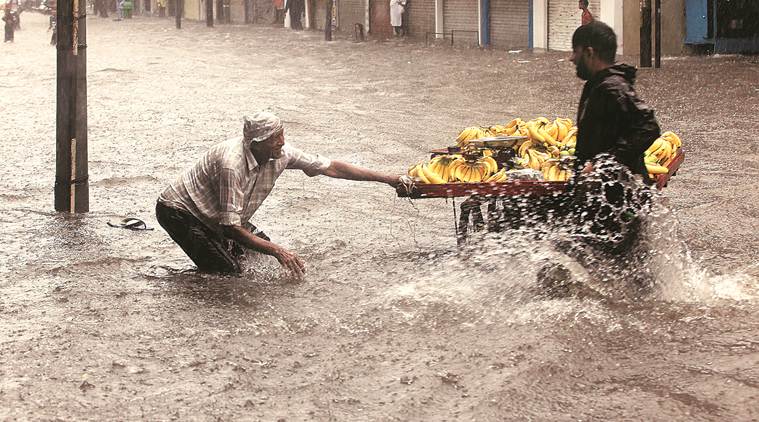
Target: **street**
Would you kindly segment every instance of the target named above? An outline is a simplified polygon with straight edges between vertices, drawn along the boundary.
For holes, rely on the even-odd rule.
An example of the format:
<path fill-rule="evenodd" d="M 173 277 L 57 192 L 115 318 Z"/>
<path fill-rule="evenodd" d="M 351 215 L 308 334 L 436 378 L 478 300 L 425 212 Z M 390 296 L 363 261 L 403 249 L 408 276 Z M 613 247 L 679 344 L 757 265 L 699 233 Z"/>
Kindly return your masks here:
<path fill-rule="evenodd" d="M 682 137 L 687 160 L 663 192 L 653 252 L 661 287 L 649 297 L 637 299 L 546 299 L 533 287 L 539 260 L 563 260 L 561 252 L 513 233 L 457 253 L 451 200 L 403 200 L 388 186 L 285 173 L 252 221 L 272 238 L 305 259 L 306 280 L 292 281 L 271 257 L 249 256 L 249 270 L 240 276 L 200 275 L 154 219 L 155 200 L 163 189 L 212 145 L 242 133 L 242 116 L 266 108 L 283 117 L 287 141 L 302 149 L 374 169 L 401 174 L 435 148 L 450 145 L 463 127 L 541 116 L 574 118 L 582 86 L 567 53 L 517 52 L 431 46 L 412 41 L 324 42 L 321 32 L 297 32 L 265 26 L 216 25 L 187 21 L 176 31 L 173 19 L 139 17 L 118 22 L 89 15 L 87 25 L 90 212 L 80 216 L 54 212 L 56 49 L 49 45 L 48 16 L 26 12 L 14 42 L 0 45 L 0 128 L 5 140 L 0 177 L 0 420 L 493 420 L 750 420 L 759 418 L 759 265 L 755 256 L 759 243 L 757 120 L 759 105 L 759 59 L 755 56 L 665 57 L 661 69 L 640 69 L 636 87 L 640 96 L 654 108 L 662 128 Z M 156 230 L 135 232 L 106 225 L 127 216 L 140 217 Z"/>

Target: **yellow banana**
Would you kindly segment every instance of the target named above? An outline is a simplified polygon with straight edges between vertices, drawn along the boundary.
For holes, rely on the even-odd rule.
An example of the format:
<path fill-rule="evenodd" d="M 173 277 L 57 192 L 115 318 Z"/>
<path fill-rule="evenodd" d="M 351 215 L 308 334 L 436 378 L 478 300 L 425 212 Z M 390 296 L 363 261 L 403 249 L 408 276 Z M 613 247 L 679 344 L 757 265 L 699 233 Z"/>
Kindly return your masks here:
<path fill-rule="evenodd" d="M 497 162 L 491 156 L 482 157 L 479 161 L 486 164 L 490 173 L 494 173 L 497 172 L 498 168 Z"/>
<path fill-rule="evenodd" d="M 420 173 L 423 173 L 425 178 L 430 182 L 428 183 L 437 184 L 441 184 L 447 182 L 441 178 L 438 174 L 430 170 L 427 165 L 420 165 Z"/>
<path fill-rule="evenodd" d="M 560 169 L 558 165 L 552 165 L 549 169 L 548 176 L 549 174 L 549 180 L 552 181 L 558 181 L 559 177 Z"/>
<path fill-rule="evenodd" d="M 527 150 L 528 150 L 533 146 L 532 141 L 528 139 L 522 143 L 517 151 L 519 156 L 523 156 L 525 155 Z"/>
<path fill-rule="evenodd" d="M 556 141 L 562 142 L 565 138 L 569 130 L 569 128 L 564 122 L 561 118 L 557 118 L 554 123 L 558 130 L 557 135 L 554 137 L 558 140 Z"/>
<path fill-rule="evenodd" d="M 509 129 L 514 128 L 522 124 L 523 123 L 522 119 L 518 118 L 515 118 L 505 125 L 506 128 Z"/>
<path fill-rule="evenodd" d="M 649 174 L 665 174 L 669 172 L 668 168 L 664 166 L 653 164 L 646 164 L 646 168 Z"/>
<path fill-rule="evenodd" d="M 528 122 L 526 125 L 527 130 L 529 134 L 530 139 L 534 141 L 536 141 L 540 143 L 545 143 L 546 141 L 544 137 L 543 137 L 541 133 L 539 133 L 538 129 L 533 122 Z"/>
<path fill-rule="evenodd" d="M 678 135 L 677 136 L 674 132 L 668 131 L 661 135 L 661 137 L 667 140 L 671 143 L 676 147 L 679 148 L 682 144 L 681 140 Z"/>
<path fill-rule="evenodd" d="M 653 152 L 659 149 L 664 141 L 664 139 L 660 137 L 655 140 L 654 141 L 645 152 L 644 155 L 648 155 L 653 154 Z"/>
<path fill-rule="evenodd" d="M 416 177 L 423 183 L 428 184 L 431 182 L 430 181 L 426 176 L 423 170 L 422 169 L 422 165 L 420 164 L 416 166 Z"/>

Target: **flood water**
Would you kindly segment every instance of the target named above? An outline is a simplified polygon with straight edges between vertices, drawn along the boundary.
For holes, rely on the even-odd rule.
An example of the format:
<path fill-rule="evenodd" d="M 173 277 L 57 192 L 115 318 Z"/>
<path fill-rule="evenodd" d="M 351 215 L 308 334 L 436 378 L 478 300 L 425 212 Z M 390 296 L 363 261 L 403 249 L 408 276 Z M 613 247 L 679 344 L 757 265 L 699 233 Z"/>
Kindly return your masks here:
<path fill-rule="evenodd" d="M 757 123 L 759 104 L 759 59 L 741 56 L 665 58 L 662 69 L 640 71 L 637 91 L 655 109 L 662 128 L 680 134 L 688 158 L 659 200 L 649 251 L 657 288 L 645 296 L 547 299 L 535 286 L 535 274 L 545 260 L 565 263 L 579 279 L 589 275 L 549 242 L 532 240 L 522 233 L 477 237 L 460 251 L 455 244 L 452 201 L 400 199 L 390 187 L 286 172 L 252 221 L 274 240 L 302 257 L 307 263 L 307 277 L 299 283 L 280 271 L 274 258 L 250 255 L 248 272 L 235 277 L 196 274 L 190 261 L 156 223 L 153 211 L 159 192 L 212 145 L 240 133 L 242 116 L 264 108 L 277 112 L 286 123 L 287 141 L 303 149 L 387 172 L 402 173 L 431 149 L 449 145 L 463 126 L 509 122 L 514 117 L 574 117 L 581 86 L 565 53 L 513 53 L 402 42 L 323 42 L 321 34 L 254 26 L 216 26 L 187 22 L 177 31 L 171 19 L 137 18 L 124 22 L 88 17 L 88 89 L 90 213 L 76 216 L 54 213 L 56 68 L 45 16 L 26 12 L 14 43 L 0 45 L 0 131 L 4 138 L 0 185 L 0 419 L 245 420 L 749 420 L 759 419 L 759 241 Z M 137 215 L 157 230 L 136 232 L 108 227 L 107 221 Z"/>

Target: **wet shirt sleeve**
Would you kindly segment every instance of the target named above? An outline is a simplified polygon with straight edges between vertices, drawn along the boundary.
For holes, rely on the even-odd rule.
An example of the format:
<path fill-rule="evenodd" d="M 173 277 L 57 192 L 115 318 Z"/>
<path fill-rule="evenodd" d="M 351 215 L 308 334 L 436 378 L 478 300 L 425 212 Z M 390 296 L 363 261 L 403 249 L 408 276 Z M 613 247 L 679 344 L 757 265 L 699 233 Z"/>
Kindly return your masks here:
<path fill-rule="evenodd" d="M 323 174 L 331 164 L 331 160 L 318 154 L 307 153 L 286 144 L 283 148 L 288 157 L 287 169 L 297 169 L 301 170 L 310 177 Z"/>
<path fill-rule="evenodd" d="M 242 223 L 241 215 L 243 211 L 243 205 L 244 194 L 242 186 L 242 179 L 238 171 L 228 168 L 222 168 L 219 175 L 219 191 L 220 209 L 219 224 L 223 226 L 240 226 Z"/>

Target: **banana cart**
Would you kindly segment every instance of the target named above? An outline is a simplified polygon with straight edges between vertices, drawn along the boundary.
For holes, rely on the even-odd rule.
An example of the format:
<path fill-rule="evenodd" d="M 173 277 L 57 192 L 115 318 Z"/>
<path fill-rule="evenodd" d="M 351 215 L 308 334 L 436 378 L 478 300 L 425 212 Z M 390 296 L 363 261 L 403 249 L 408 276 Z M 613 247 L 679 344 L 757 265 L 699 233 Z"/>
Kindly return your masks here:
<path fill-rule="evenodd" d="M 454 215 L 454 226 L 459 245 L 465 241 L 469 230 L 480 231 L 484 229 L 491 231 L 500 230 L 496 216 L 498 215 L 498 199 L 522 195 L 528 195 L 535 197 L 565 192 L 568 188 L 568 182 L 537 180 L 509 180 L 498 183 L 449 183 L 429 184 L 415 183 L 410 186 L 400 185 L 397 189 L 397 196 L 413 199 L 446 198 L 452 199 Z M 518 136 L 484 138 L 473 143 L 480 148 L 494 151 L 493 155 L 500 166 L 513 158 L 513 146 L 526 138 Z M 671 177 L 675 176 L 685 157 L 683 150 L 679 149 L 663 166 L 667 169 L 666 173 L 657 174 L 654 176 L 656 188 L 660 190 L 666 187 Z M 449 147 L 445 149 L 431 151 L 431 156 L 458 153 L 458 147 Z M 487 203 L 487 214 L 483 215 L 481 205 Z M 466 198 L 460 204 L 457 211 L 456 198 Z"/>

